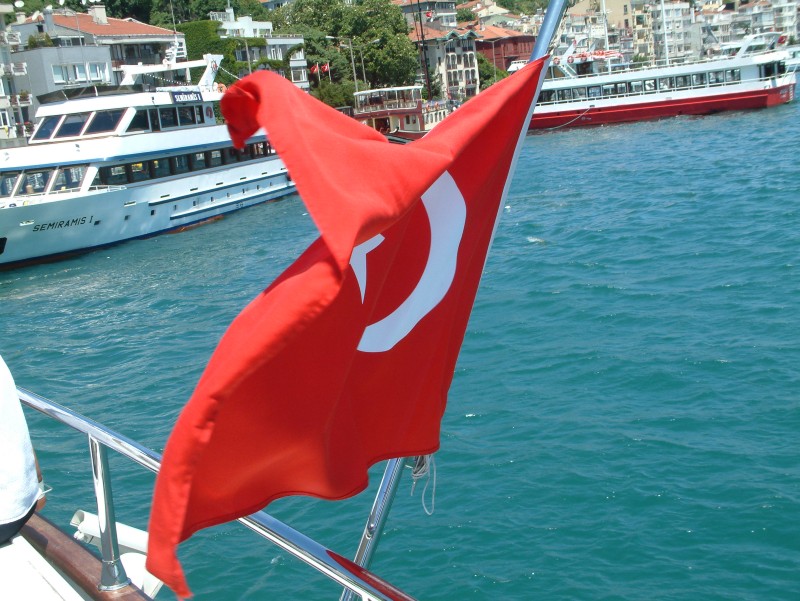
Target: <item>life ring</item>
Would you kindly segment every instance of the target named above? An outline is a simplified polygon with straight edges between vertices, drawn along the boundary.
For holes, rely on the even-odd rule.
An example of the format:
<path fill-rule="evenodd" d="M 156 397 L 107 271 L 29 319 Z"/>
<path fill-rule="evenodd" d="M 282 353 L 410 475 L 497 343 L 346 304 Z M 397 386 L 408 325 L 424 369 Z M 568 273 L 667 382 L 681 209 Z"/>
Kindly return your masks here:
<path fill-rule="evenodd" d="M 207 106 L 206 109 L 206 115 L 208 118 L 212 118 L 213 116 L 213 110 L 211 106 Z"/>
<path fill-rule="evenodd" d="M 570 55 L 570 56 L 567 57 L 567 62 L 571 64 L 572 63 L 574 62 L 574 57 Z"/>
<path fill-rule="evenodd" d="M 221 93 L 223 93 L 227 90 L 227 86 L 226 85 L 222 83 L 218 83 L 217 86 L 217 91 Z"/>
<path fill-rule="evenodd" d="M 553 58 L 553 64 L 556 65 L 560 64 L 560 59 L 558 57 L 554 57 L 556 58 Z"/>

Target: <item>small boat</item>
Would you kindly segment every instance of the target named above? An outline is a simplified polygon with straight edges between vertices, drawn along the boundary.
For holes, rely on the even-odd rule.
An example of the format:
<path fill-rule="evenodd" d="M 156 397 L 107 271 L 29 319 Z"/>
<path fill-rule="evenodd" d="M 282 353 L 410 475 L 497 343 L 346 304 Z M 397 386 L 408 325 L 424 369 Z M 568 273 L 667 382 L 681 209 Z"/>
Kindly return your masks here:
<path fill-rule="evenodd" d="M 422 97 L 422 86 L 417 85 L 375 89 L 354 93 L 355 104 L 353 114 L 354 118 L 384 134 L 392 141 L 401 143 L 420 138 L 442 121 L 456 107 L 452 101 L 439 100 L 425 101 Z"/>
<path fill-rule="evenodd" d="M 40 97 L 36 124 L 26 146 L 0 148 L 0 270 L 31 263 L 48 261 L 124 241 L 182 229 L 218 218 L 227 213 L 294 193 L 295 186 L 263 131 L 251 138 L 243 150 L 234 149 L 225 124 L 217 124 L 216 107 L 226 87 L 213 83 L 223 56 L 207 54 L 202 60 L 154 65 L 128 65 L 122 84 L 116 88 L 92 87 L 60 91 Z M 188 83 L 190 68 L 206 67 L 198 84 L 145 86 L 139 82 L 148 74 L 153 81 L 164 82 L 158 74 L 185 70 Z"/>
<path fill-rule="evenodd" d="M 787 68 L 788 52 L 777 48 L 779 33 L 765 33 L 748 36 L 741 44 L 716 58 L 697 62 L 628 69 L 582 75 L 570 75 L 567 70 L 560 70 L 560 76 L 545 79 L 529 128 L 534 130 L 628 122 L 685 115 L 706 115 L 725 111 L 764 108 L 794 100 L 795 74 Z"/>

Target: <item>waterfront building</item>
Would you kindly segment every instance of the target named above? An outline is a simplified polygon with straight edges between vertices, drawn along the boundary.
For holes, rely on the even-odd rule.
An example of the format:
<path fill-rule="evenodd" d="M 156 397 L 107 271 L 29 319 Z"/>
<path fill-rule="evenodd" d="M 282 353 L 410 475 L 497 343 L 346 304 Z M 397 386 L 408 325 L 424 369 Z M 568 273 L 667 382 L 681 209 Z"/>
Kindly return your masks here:
<path fill-rule="evenodd" d="M 264 59 L 286 63 L 289 67 L 279 69 L 282 75 L 290 80 L 301 89 L 309 92 L 308 68 L 303 49 L 304 37 L 299 35 L 274 34 L 272 22 L 266 21 L 254 21 L 251 16 L 235 16 L 234 10 L 229 6 L 225 11 L 211 12 L 208 17 L 219 23 L 218 33 L 221 39 L 234 39 L 238 40 L 236 55 L 238 61 L 247 63 L 248 67 L 235 75 L 240 78 L 253 70 L 253 65 Z M 247 39 L 259 38 L 264 40 L 264 45 L 251 45 Z"/>

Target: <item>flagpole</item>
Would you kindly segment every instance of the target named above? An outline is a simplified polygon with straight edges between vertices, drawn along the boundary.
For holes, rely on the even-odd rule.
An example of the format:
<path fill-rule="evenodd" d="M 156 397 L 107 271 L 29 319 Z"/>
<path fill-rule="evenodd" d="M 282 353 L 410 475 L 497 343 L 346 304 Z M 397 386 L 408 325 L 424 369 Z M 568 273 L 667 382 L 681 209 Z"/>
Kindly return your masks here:
<path fill-rule="evenodd" d="M 354 560 L 357 565 L 368 569 L 383 531 L 384 525 L 394 499 L 404 469 L 407 464 L 407 458 L 396 458 L 388 461 L 359 544 Z M 353 591 L 349 589 L 344 589 L 339 601 L 351 601 L 355 598 Z"/>
<path fill-rule="evenodd" d="M 567 0 L 551 0 L 548 5 L 542 25 L 537 36 L 534 48 L 531 56 L 529 60 L 532 61 L 548 54 L 550 44 L 555 34 L 562 19 L 567 6 Z"/>

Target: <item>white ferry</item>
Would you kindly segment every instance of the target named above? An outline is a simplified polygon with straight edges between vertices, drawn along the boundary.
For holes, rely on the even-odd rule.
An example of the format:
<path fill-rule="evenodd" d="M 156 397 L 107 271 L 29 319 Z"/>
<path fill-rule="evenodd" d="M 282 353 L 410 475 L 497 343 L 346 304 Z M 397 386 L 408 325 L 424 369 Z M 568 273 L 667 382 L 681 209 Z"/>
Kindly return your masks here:
<path fill-rule="evenodd" d="M 553 77 L 544 81 L 530 126 L 534 130 L 636 121 L 684 115 L 706 115 L 725 111 L 763 108 L 793 101 L 795 92 L 795 73 L 787 68 L 788 53 L 777 48 L 779 33 L 749 35 L 735 50 L 712 60 L 635 69 L 615 70 L 605 73 L 570 76 L 562 69 Z"/>
<path fill-rule="evenodd" d="M 203 60 L 152 66 L 130 65 L 119 89 L 84 88 L 43 96 L 35 127 L 27 146 L 0 148 L 0 269 L 45 261 L 123 241 L 181 229 L 220 217 L 227 213 L 293 193 L 295 188 L 285 167 L 262 132 L 250 139 L 244 150 L 233 149 L 226 126 L 217 124 L 215 109 L 225 86 L 213 83 L 222 55 L 206 55 Z M 198 85 L 156 87 L 150 91 L 135 83 L 142 74 L 187 69 L 202 66 L 206 67 Z"/>
<path fill-rule="evenodd" d="M 424 101 L 422 97 L 422 86 L 414 85 L 375 89 L 354 93 L 353 118 L 385 134 L 390 140 L 405 141 L 421 138 L 436 125 L 445 119 L 454 107 L 453 103 L 445 100 Z"/>

